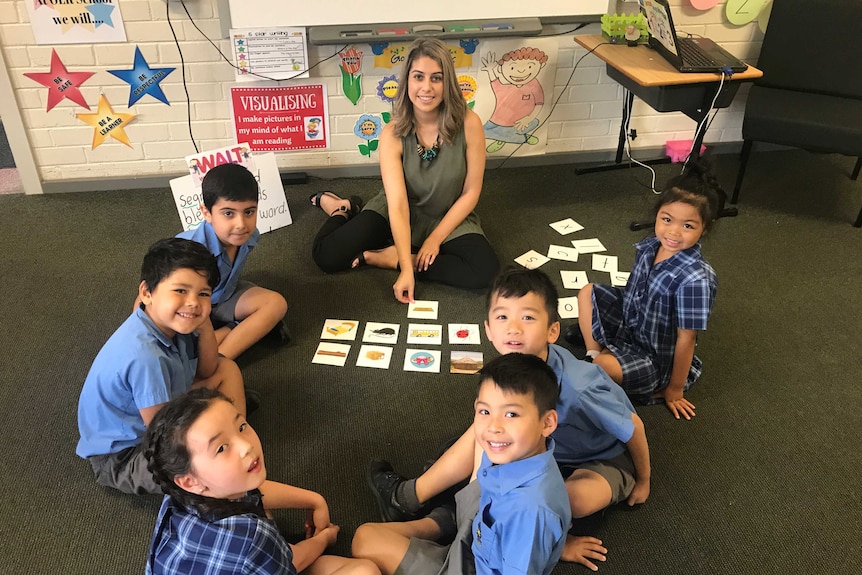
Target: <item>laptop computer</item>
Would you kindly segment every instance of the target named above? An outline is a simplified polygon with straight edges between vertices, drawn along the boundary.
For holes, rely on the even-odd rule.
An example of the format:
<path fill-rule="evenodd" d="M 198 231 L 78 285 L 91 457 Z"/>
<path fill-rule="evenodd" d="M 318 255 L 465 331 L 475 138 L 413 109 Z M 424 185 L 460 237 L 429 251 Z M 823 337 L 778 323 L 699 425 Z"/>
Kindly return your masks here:
<path fill-rule="evenodd" d="M 712 41 L 702 37 L 680 38 L 676 34 L 669 5 L 667 0 L 638 0 L 641 10 L 648 23 L 650 46 L 657 51 L 671 64 L 683 73 L 720 73 L 728 69 L 734 72 L 744 72 L 748 66 Z"/>

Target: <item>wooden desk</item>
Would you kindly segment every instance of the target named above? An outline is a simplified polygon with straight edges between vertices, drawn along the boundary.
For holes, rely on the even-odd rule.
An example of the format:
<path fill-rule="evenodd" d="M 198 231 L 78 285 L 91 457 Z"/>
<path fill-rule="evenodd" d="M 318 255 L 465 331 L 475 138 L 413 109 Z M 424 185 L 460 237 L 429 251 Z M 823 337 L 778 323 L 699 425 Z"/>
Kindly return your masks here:
<path fill-rule="evenodd" d="M 713 109 L 712 102 L 715 97 L 715 109 L 730 106 L 741 82 L 753 80 L 762 76 L 763 72 L 750 65 L 745 72 L 735 73 L 730 78 L 726 78 L 717 98 L 716 94 L 721 84 L 721 75 L 717 73 L 680 73 L 657 52 L 645 45 L 632 47 L 625 44 L 607 44 L 607 40 L 601 35 L 578 35 L 573 38 L 580 45 L 594 54 L 605 62 L 607 75 L 629 90 L 624 104 L 619 143 L 614 168 L 621 163 L 626 140 L 626 123 L 631 114 L 634 95 L 659 112 L 682 112 L 695 121 L 699 127 Z M 706 131 L 705 127 L 696 133 L 692 149 L 699 151 Z M 597 171 L 596 168 L 587 168 L 578 172 Z"/>

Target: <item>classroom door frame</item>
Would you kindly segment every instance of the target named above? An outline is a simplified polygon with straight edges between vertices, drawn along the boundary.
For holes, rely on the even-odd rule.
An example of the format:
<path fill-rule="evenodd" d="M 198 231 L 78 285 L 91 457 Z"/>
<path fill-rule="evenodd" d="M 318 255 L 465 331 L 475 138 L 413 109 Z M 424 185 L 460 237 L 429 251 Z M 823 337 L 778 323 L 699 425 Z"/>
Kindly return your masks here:
<path fill-rule="evenodd" d="M 0 46 L 0 114 L 7 136 L 16 168 L 25 194 L 32 195 L 44 193 L 39 172 L 15 92 L 12 85 L 2 46 Z"/>

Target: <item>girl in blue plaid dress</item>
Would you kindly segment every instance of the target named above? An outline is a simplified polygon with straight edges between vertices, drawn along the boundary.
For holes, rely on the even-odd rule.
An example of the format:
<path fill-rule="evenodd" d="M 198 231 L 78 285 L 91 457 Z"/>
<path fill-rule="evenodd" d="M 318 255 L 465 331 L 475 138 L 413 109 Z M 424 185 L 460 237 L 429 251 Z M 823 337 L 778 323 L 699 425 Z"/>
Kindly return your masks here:
<path fill-rule="evenodd" d="M 381 575 L 371 561 L 322 555 L 325 548 L 335 542 L 339 527 L 330 523 L 328 505 L 319 493 L 268 480 L 260 441 L 257 435 L 229 400 L 217 391 L 202 388 L 193 390 L 171 401 L 160 409 L 148 427 L 144 440 L 145 454 L 155 480 L 166 494 L 159 513 L 146 564 L 146 575 L 185 575 L 199 573 L 214 575 L 295 575 L 300 572 L 310 575 Z M 305 540 L 293 545 L 287 544 L 268 511 L 277 508 L 309 509 Z"/>
<path fill-rule="evenodd" d="M 705 165 L 691 162 L 683 173 L 669 181 L 657 202 L 655 212 L 655 234 L 638 243 L 635 263 L 625 288 L 590 283 L 579 292 L 579 327 L 589 358 L 604 369 L 636 401 L 642 403 L 664 402 L 675 417 L 689 419 L 695 415 L 695 407 L 683 394 L 700 376 L 703 362 L 694 354 L 697 333 L 706 329 L 716 295 L 717 281 L 714 269 L 702 258 L 699 241 L 718 217 L 726 199 L 725 193 Z"/>

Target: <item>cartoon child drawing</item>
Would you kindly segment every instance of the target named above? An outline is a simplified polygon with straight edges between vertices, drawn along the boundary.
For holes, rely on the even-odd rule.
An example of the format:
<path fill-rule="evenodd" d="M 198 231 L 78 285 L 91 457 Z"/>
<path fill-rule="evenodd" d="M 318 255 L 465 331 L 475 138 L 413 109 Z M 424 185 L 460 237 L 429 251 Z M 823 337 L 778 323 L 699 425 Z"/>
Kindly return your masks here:
<path fill-rule="evenodd" d="M 194 173 L 196 175 L 200 174 L 200 170 L 199 163 L 197 159 L 192 159 L 189 164 L 189 167 Z"/>
<path fill-rule="evenodd" d="M 538 116 L 544 103 L 544 95 L 542 87 L 536 78 L 547 62 L 548 56 L 541 50 L 529 47 L 523 47 L 505 54 L 497 61 L 493 53 L 488 53 L 482 60 L 483 68 L 488 74 L 496 100 L 494 112 L 484 126 L 486 138 L 494 140 L 486 149 L 490 153 L 498 151 L 508 143 L 536 145 L 539 140 L 531 134 L 539 125 Z"/>
<path fill-rule="evenodd" d="M 320 128 L 321 118 L 313 117 L 308 119 L 306 127 L 306 136 L 309 140 L 317 138 L 320 134 Z"/>

